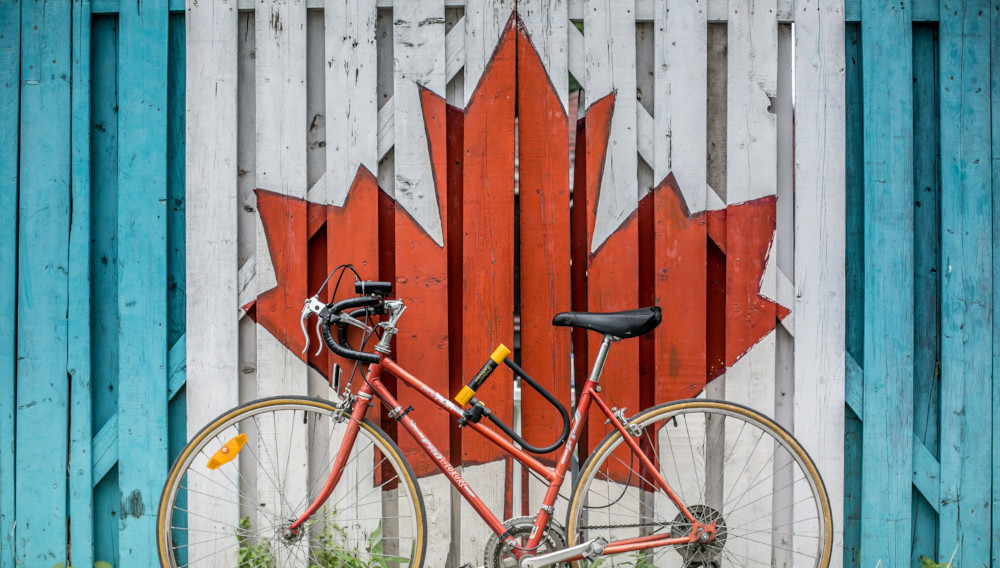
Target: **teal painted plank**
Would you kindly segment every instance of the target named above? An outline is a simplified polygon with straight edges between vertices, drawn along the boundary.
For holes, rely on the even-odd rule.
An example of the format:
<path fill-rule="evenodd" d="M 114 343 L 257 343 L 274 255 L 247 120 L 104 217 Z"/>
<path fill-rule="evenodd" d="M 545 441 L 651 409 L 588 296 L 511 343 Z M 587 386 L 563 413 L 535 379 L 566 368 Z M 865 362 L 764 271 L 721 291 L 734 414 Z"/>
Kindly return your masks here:
<path fill-rule="evenodd" d="M 846 567 L 857 567 L 860 551 L 861 444 L 862 438 L 859 414 L 863 401 L 863 377 L 859 365 L 863 358 L 864 284 L 864 239 L 863 224 L 864 216 L 863 181 L 862 76 L 862 61 L 860 27 L 856 24 L 847 24 L 845 30 L 845 78 L 846 100 L 845 116 L 846 154 L 846 334 L 846 358 L 845 394 L 853 394 L 857 411 L 845 410 L 845 448 L 844 541 L 843 562 Z M 848 362 L 853 362 L 855 373 Z"/>
<path fill-rule="evenodd" d="M 859 417 L 863 415 L 863 370 L 849 353 L 846 356 L 845 374 L 846 376 L 845 401 L 847 406 L 855 415 Z"/>
<path fill-rule="evenodd" d="M 993 317 L 994 327 L 1000 320 L 1000 260 L 1000 200 L 996 197 L 1000 192 L 1000 1 L 994 0 L 990 11 L 992 15 L 991 30 L 991 96 L 992 156 L 991 162 L 993 185 L 993 261 L 994 279 L 993 302 Z M 1000 338 L 994 328 L 992 349 L 993 361 L 993 369 L 992 400 L 996 403 L 993 405 L 992 466 L 992 540 L 994 544 L 991 555 L 991 567 L 1000 564 L 1000 537 L 1000 404 L 996 404 L 1000 399 Z"/>
<path fill-rule="evenodd" d="M 69 465 L 70 563 L 77 566 L 93 566 L 93 488 L 91 462 L 92 421 L 90 327 L 90 117 L 90 82 L 91 17 L 89 0 L 73 0 L 72 122 L 71 129 L 73 207 L 70 233 L 69 256 L 70 273 L 68 334 L 69 342 L 67 366 L 71 381 L 70 444 Z"/>
<path fill-rule="evenodd" d="M 917 22 L 934 22 L 938 21 L 939 15 L 939 0 L 915 0 L 905 5 L 912 11 L 912 21 Z M 848 22 L 859 22 L 861 19 L 861 0 L 845 0 L 845 20 Z"/>
<path fill-rule="evenodd" d="M 851 411 L 847 410 L 845 418 L 845 431 L 844 454 L 846 468 L 844 482 L 844 535 L 843 564 L 845 568 L 858 568 L 860 559 L 861 501 L 860 501 L 862 486 L 860 471 L 860 466 L 862 459 L 862 448 L 863 436 L 861 420 Z"/>
<path fill-rule="evenodd" d="M 938 512 L 938 498 L 940 487 L 940 479 L 941 467 L 938 461 L 920 440 L 914 437 L 913 442 L 913 484 L 931 508 L 932 512 Z M 923 549 L 917 545 L 916 535 L 915 534 L 913 549 L 914 557 L 910 561 L 917 561 L 922 554 L 934 559 L 933 548 Z"/>
<path fill-rule="evenodd" d="M 20 81 L 20 2 L 16 0 L 0 0 L 0 131 L 8 133 L 0 142 L 0 267 L 5 267 L 0 273 L 0 566 L 14 566 L 13 529 L 14 525 L 15 447 L 16 320 L 17 281 L 16 277 L 17 249 L 18 130 Z"/>
<path fill-rule="evenodd" d="M 939 288 L 940 278 L 939 270 L 940 254 L 939 160 L 938 75 L 936 25 L 915 23 L 913 37 L 914 147 L 914 314 L 915 322 L 914 393 L 914 433 L 922 448 L 926 445 L 933 457 L 937 457 L 939 393 L 940 328 L 938 315 L 940 298 Z M 935 494 L 914 491 L 913 512 L 913 539 L 911 565 L 920 565 L 920 556 L 936 558 L 937 542 L 937 481 L 935 477 Z M 915 445 L 915 460 L 919 452 Z"/>
<path fill-rule="evenodd" d="M 93 14 L 117 14 L 119 10 L 119 0 L 93 0 Z M 185 9 L 185 0 L 169 0 L 169 10 L 173 13 L 183 13 Z"/>
<path fill-rule="evenodd" d="M 167 238 L 167 149 L 169 14 L 166 0 L 147 0 L 141 3 L 122 2 L 119 13 L 119 145 L 118 230 L 119 392 L 119 489 L 122 501 L 120 524 L 119 568 L 145 568 L 155 564 L 155 529 L 156 507 L 168 466 L 167 383 Z"/>
<path fill-rule="evenodd" d="M 991 499 L 991 453 L 985 450 L 992 444 L 992 401 L 983 394 L 992 388 L 992 216 L 985 204 L 991 203 L 990 122 L 983 119 L 991 113 L 990 88 L 990 3 L 985 0 L 942 0 L 939 32 L 940 72 L 941 202 L 941 379 L 940 448 L 941 478 L 938 558 L 943 558 L 957 547 L 954 563 L 959 566 L 984 566 L 990 563 L 991 518 L 987 504 Z"/>
<path fill-rule="evenodd" d="M 170 52 L 169 62 L 167 171 L 168 179 L 167 241 L 168 247 L 168 343 L 171 347 L 168 356 L 168 424 L 169 428 L 168 451 L 170 463 L 178 455 L 187 441 L 186 420 L 186 394 L 183 388 L 186 377 L 185 302 L 185 109 L 185 31 L 183 15 L 171 15 L 169 32 Z M 174 526 L 187 527 L 186 517 L 179 515 L 174 520 Z M 180 507 L 186 508 L 186 493 L 178 496 Z M 178 564 L 187 562 L 186 554 L 179 554 Z M 185 531 L 182 538 L 178 538 L 178 545 L 187 544 Z"/>
<path fill-rule="evenodd" d="M 92 461 L 93 481 L 96 487 L 118 462 L 118 433 L 119 423 L 117 415 L 113 417 L 97 430 L 92 441 Z"/>
<path fill-rule="evenodd" d="M 15 488 L 16 526 L 15 530 L 16 560 L 27 566 L 49 566 L 65 559 L 67 543 L 66 502 L 66 463 L 68 430 L 67 327 L 68 250 L 70 222 L 70 135 L 71 13 L 68 1 L 40 1 L 23 3 L 21 17 L 21 105 L 17 338 L 18 345 Z"/>
<path fill-rule="evenodd" d="M 118 375 L 117 213 L 118 161 L 117 81 L 117 18 L 99 15 L 93 19 L 92 29 L 91 58 L 91 179 L 91 278 L 92 432 L 99 433 L 103 425 L 113 418 L 117 421 Z M 95 559 L 107 561 L 117 566 L 119 511 L 121 501 L 118 491 L 116 468 L 94 475 L 94 521 Z"/>
<path fill-rule="evenodd" d="M 913 152 L 911 34 L 910 3 L 886 0 L 862 0 L 861 43 L 865 57 L 863 68 L 864 165 L 865 305 L 879 308 L 866 312 L 864 320 L 864 392 L 862 470 L 860 566 L 901 567 L 909 565 L 911 549 L 913 349 Z"/>

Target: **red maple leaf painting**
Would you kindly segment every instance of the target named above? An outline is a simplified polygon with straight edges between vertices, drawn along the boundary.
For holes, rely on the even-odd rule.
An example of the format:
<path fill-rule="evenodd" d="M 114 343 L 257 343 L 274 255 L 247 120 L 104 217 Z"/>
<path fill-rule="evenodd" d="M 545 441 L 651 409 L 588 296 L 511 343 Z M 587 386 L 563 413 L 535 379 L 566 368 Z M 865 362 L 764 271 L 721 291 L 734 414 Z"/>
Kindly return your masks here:
<path fill-rule="evenodd" d="M 419 360 L 428 347 L 447 345 L 448 337 L 431 319 L 445 316 L 432 312 L 434 299 L 444 296 L 433 274 L 422 274 L 421 255 L 440 255 L 442 267 L 448 250 L 461 244 L 449 241 L 446 229 L 443 246 L 435 242 L 423 227 L 379 190 L 375 177 L 367 169 L 359 168 L 343 207 L 311 203 L 258 188 L 257 203 L 277 284 L 244 308 L 253 319 L 300 358 L 326 373 L 330 361 L 302 354 L 304 340 L 298 324 L 303 298 L 294 297 L 286 291 L 306 289 L 310 263 L 322 258 L 324 271 L 344 261 L 368 265 L 363 277 L 376 278 L 380 248 L 393 247 L 413 253 L 399 256 L 395 262 L 396 282 L 421 282 L 420 291 L 408 291 L 407 303 L 414 303 L 407 315 L 407 333 L 397 341 L 409 358 Z M 656 201 L 655 215 L 656 231 L 669 235 L 667 248 L 657 255 L 679 265 L 653 267 L 653 277 L 670 286 L 675 270 L 709 271 L 717 265 L 716 282 L 709 277 L 707 313 L 685 315 L 718 321 L 706 327 L 722 337 L 692 340 L 689 327 L 669 323 L 661 328 L 658 350 L 679 356 L 664 366 L 670 398 L 693 396 L 743 356 L 790 312 L 759 293 L 774 234 L 776 213 L 774 196 L 732 205 L 717 211 L 690 212 L 672 176 L 667 176 L 647 198 Z M 483 99 L 509 98 L 510 113 L 514 112 L 517 67 L 545 70 L 515 14 L 500 39 L 497 48 L 465 110 L 447 107 L 441 97 L 425 89 L 420 92 L 427 132 L 444 135 L 428 135 L 428 150 L 440 212 L 446 210 L 449 184 L 463 183 L 456 175 L 473 176 L 497 175 L 486 163 L 513 152 L 513 140 L 490 138 L 488 115 L 498 107 L 482 104 Z M 576 158 L 587 161 L 588 185 L 599 196 L 600 174 L 609 140 L 607 134 L 614 109 L 614 93 L 591 103 L 586 118 L 589 131 L 587 153 Z M 554 100 L 558 111 L 546 111 L 545 129 L 568 131 L 569 120 L 547 78 L 533 87 L 541 90 L 544 100 Z M 394 243 L 379 243 L 378 214 L 372 203 L 395 209 Z M 598 256 L 636 222 L 641 204 L 637 209 L 596 251 L 588 252 L 591 262 L 613 263 L 615 259 Z M 289 225 L 306 226 L 305 233 L 311 236 L 324 227 L 354 241 L 327 239 L 296 242 L 303 231 L 289 231 Z M 489 286 L 483 297 L 504 292 L 484 274 L 465 274 L 466 285 Z M 456 140 L 464 145 L 463 164 L 456 170 L 448 165 L 449 148 Z M 546 153 L 566 152 L 565 137 L 545 135 L 541 144 L 550 139 L 562 147 L 546 148 Z M 684 354 L 700 350 L 708 352 L 693 369 L 688 368 Z M 469 124 L 484 124 L 482 136 L 470 136 Z M 447 317 L 460 317 L 464 311 L 455 305 Z M 700 265 L 683 266 L 687 258 L 702 259 Z M 430 355 L 427 366 L 449 360 Z M 565 155 L 552 158 L 552 164 L 567 164 Z M 592 210 L 587 220 L 592 234 L 594 219 Z M 682 291 L 705 295 L 705 288 Z M 511 215 L 513 210 L 491 212 L 495 215 Z M 476 329 L 477 321 L 463 329 Z M 513 251 L 499 251 L 513 258 Z M 624 245 L 636 249 L 635 241 Z"/>

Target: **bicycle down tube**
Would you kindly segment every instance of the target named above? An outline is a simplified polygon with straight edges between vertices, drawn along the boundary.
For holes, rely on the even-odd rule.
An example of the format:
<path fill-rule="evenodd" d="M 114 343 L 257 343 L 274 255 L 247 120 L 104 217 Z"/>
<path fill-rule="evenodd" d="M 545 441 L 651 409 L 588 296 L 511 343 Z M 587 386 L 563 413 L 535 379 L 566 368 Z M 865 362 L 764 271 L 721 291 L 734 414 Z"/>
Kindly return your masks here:
<path fill-rule="evenodd" d="M 547 467 L 493 430 L 480 423 L 469 422 L 467 426 L 486 438 L 546 480 L 548 486 L 535 522 L 535 529 L 526 544 L 519 547 L 509 534 L 504 540 L 513 544 L 512 554 L 518 559 L 540 544 L 570 463 L 571 458 L 592 403 L 596 402 L 599 409 L 621 434 L 627 445 L 651 474 L 654 483 L 662 489 L 692 524 L 692 530 L 687 536 L 677 537 L 661 534 L 649 535 L 608 543 L 604 554 L 614 554 L 655 547 L 695 542 L 704 533 L 715 533 L 715 525 L 699 523 L 669 485 L 629 433 L 601 398 L 596 387 L 603 360 L 600 356 L 583 389 L 572 419 L 569 435 L 554 469 Z M 463 418 L 462 409 L 401 367 L 388 356 L 382 356 L 378 364 L 372 364 L 365 382 L 359 390 L 342 446 L 332 465 L 330 474 L 322 490 L 304 514 L 288 528 L 295 531 L 322 506 L 332 493 L 341 476 L 348 455 L 358 433 L 360 421 L 364 418 L 374 390 L 391 408 L 390 415 L 402 424 L 495 534 L 504 535 L 506 530 L 501 521 L 486 506 L 457 470 L 420 429 L 382 382 L 382 372 L 388 372 L 457 418 Z M 602 345 L 601 355 L 605 354 L 609 345 Z"/>

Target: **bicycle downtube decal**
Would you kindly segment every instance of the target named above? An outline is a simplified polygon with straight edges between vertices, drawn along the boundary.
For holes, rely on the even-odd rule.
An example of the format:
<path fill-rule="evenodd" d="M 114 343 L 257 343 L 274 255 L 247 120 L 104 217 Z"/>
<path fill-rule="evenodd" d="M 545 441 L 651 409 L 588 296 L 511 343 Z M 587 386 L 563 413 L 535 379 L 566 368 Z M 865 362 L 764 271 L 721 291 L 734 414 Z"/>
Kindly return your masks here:
<path fill-rule="evenodd" d="M 236 457 L 247 441 L 247 436 L 244 432 L 224 444 L 210 459 L 207 465 L 208 469 L 215 470 L 221 466 L 232 461 Z"/>

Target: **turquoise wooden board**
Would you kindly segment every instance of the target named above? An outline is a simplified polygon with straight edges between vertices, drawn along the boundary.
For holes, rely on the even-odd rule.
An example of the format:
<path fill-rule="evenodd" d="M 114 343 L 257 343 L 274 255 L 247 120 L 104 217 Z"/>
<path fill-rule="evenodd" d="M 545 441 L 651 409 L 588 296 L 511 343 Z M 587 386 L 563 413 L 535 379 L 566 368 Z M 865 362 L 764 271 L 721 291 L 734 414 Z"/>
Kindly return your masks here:
<path fill-rule="evenodd" d="M 993 359 L 993 368 L 992 401 L 1000 401 L 1000 341 L 995 328 L 1000 320 L 1000 275 L 998 271 L 1000 265 L 1000 226 L 1000 200 L 996 196 L 1000 191 L 1000 2 L 993 0 L 991 8 L 991 51 L 990 66 L 992 146 L 991 166 L 992 170 L 993 212 L 993 268 L 994 272 L 993 291 L 993 321 L 994 327 L 992 351 Z M 992 485 L 992 533 L 991 540 L 994 544 L 991 554 L 991 566 L 996 566 L 1000 561 L 1000 524 L 1000 477 L 1000 405 L 994 403 L 992 419 L 992 477 L 994 481 Z"/>
<path fill-rule="evenodd" d="M 185 193 L 184 161 L 185 157 L 185 88 L 185 31 L 183 15 L 170 15 L 170 46 L 168 92 L 168 142 L 167 146 L 168 196 L 168 247 L 167 260 L 168 280 L 167 339 L 172 355 L 179 345 L 183 345 L 186 321 L 185 306 L 185 227 L 184 223 Z M 187 442 L 185 392 L 182 386 L 180 391 L 168 401 L 169 443 L 169 460 L 171 464 Z M 173 526 L 186 527 L 186 512 L 174 515 Z M 187 534 L 178 531 L 175 546 L 187 545 Z M 178 495 L 178 507 L 186 508 L 186 495 Z M 179 563 L 187 562 L 186 549 L 177 558 Z"/>
<path fill-rule="evenodd" d="M 94 292 L 91 297 L 92 407 L 92 431 L 96 434 L 117 412 L 118 387 L 117 244 L 118 130 L 117 107 L 117 19 L 107 16 L 94 17 L 92 28 L 91 103 L 92 107 L 91 150 L 91 216 L 91 288 Z M 113 566 L 118 566 L 118 538 L 120 498 L 117 481 L 117 466 L 104 479 L 95 479 L 93 524 L 95 533 L 95 559 L 111 562 Z"/>
<path fill-rule="evenodd" d="M 863 356 L 864 270 L 863 195 L 863 140 L 862 117 L 862 62 L 860 25 L 850 23 L 846 28 L 845 47 L 846 129 L 846 265 L 846 306 L 847 330 L 846 345 L 848 354 L 860 364 Z M 860 551 L 861 445 L 862 440 L 861 421 L 850 409 L 846 409 L 845 440 L 844 540 L 843 561 L 845 567 L 857 567 Z M 860 375 L 847 372 L 847 392 L 861 392 L 863 388 Z"/>
<path fill-rule="evenodd" d="M 16 307 L 17 287 L 16 270 L 6 268 L 17 266 L 17 186 L 18 146 L 10 140 L 17 140 L 19 112 L 20 75 L 20 2 L 13 0 L 1 0 L 0 5 L 0 131 L 9 133 L 0 147 L 0 267 L 5 267 L 0 273 L 0 566 L 12 566 L 14 559 L 13 532 L 15 513 L 14 487 L 15 411 L 16 345 Z"/>
<path fill-rule="evenodd" d="M 991 391 L 992 351 L 992 253 L 991 176 L 991 122 L 983 119 L 991 113 L 990 89 L 990 3 L 984 0 L 942 0 L 939 31 L 940 63 L 941 213 L 941 374 L 940 453 L 941 473 L 938 559 L 950 558 L 953 552 L 956 566 L 990 565 L 991 520 L 987 505 L 991 498 L 991 439 L 992 401 L 983 394 Z"/>
<path fill-rule="evenodd" d="M 910 563 L 912 528 L 909 521 L 912 487 L 913 311 L 913 152 L 911 34 L 910 10 L 901 9 L 898 2 L 862 0 L 861 14 L 862 49 L 865 55 L 863 68 L 864 170 L 865 306 L 879 306 L 864 313 L 864 390 L 860 558 L 860 566 L 904 567 Z"/>
<path fill-rule="evenodd" d="M 120 521 L 119 568 L 144 568 L 156 563 L 155 544 L 156 506 L 168 466 L 167 389 L 167 323 L 162 315 L 167 313 L 167 164 L 168 7 L 165 0 L 121 4 L 119 12 L 119 66 L 129 72 L 119 74 L 118 234 L 119 390 L 118 410 L 119 424 L 119 488 L 122 504 Z"/>
<path fill-rule="evenodd" d="M 72 115 L 71 132 L 73 209 L 70 229 L 69 260 L 70 283 L 68 300 L 69 310 L 67 368 L 71 381 L 70 437 L 68 507 L 70 517 L 69 536 L 71 548 L 69 560 L 76 566 L 93 566 L 94 538 L 92 516 L 93 504 L 92 457 L 91 453 L 92 427 L 90 312 L 90 223 L 91 219 L 90 186 L 91 179 L 90 158 L 90 95 L 91 17 L 89 0 L 74 0 L 72 30 Z"/>
<path fill-rule="evenodd" d="M 940 236 L 938 106 L 937 42 L 935 25 L 915 23 L 913 32 L 914 150 L 914 319 L 919 323 L 915 329 L 914 382 L 914 435 L 937 456 L 939 391 L 940 387 L 938 364 L 940 355 L 939 292 Z M 919 564 L 920 556 L 935 557 L 937 537 L 936 511 L 918 491 L 913 491 L 913 539 L 911 564 Z"/>
<path fill-rule="evenodd" d="M 66 466 L 68 417 L 67 334 L 68 247 L 70 222 L 70 138 L 71 12 L 69 3 L 55 0 L 23 3 L 21 18 L 21 88 L 19 193 L 17 386 L 15 490 L 16 522 L 16 560 L 27 566 L 49 566 L 64 559 L 67 539 L 66 512 Z"/>

